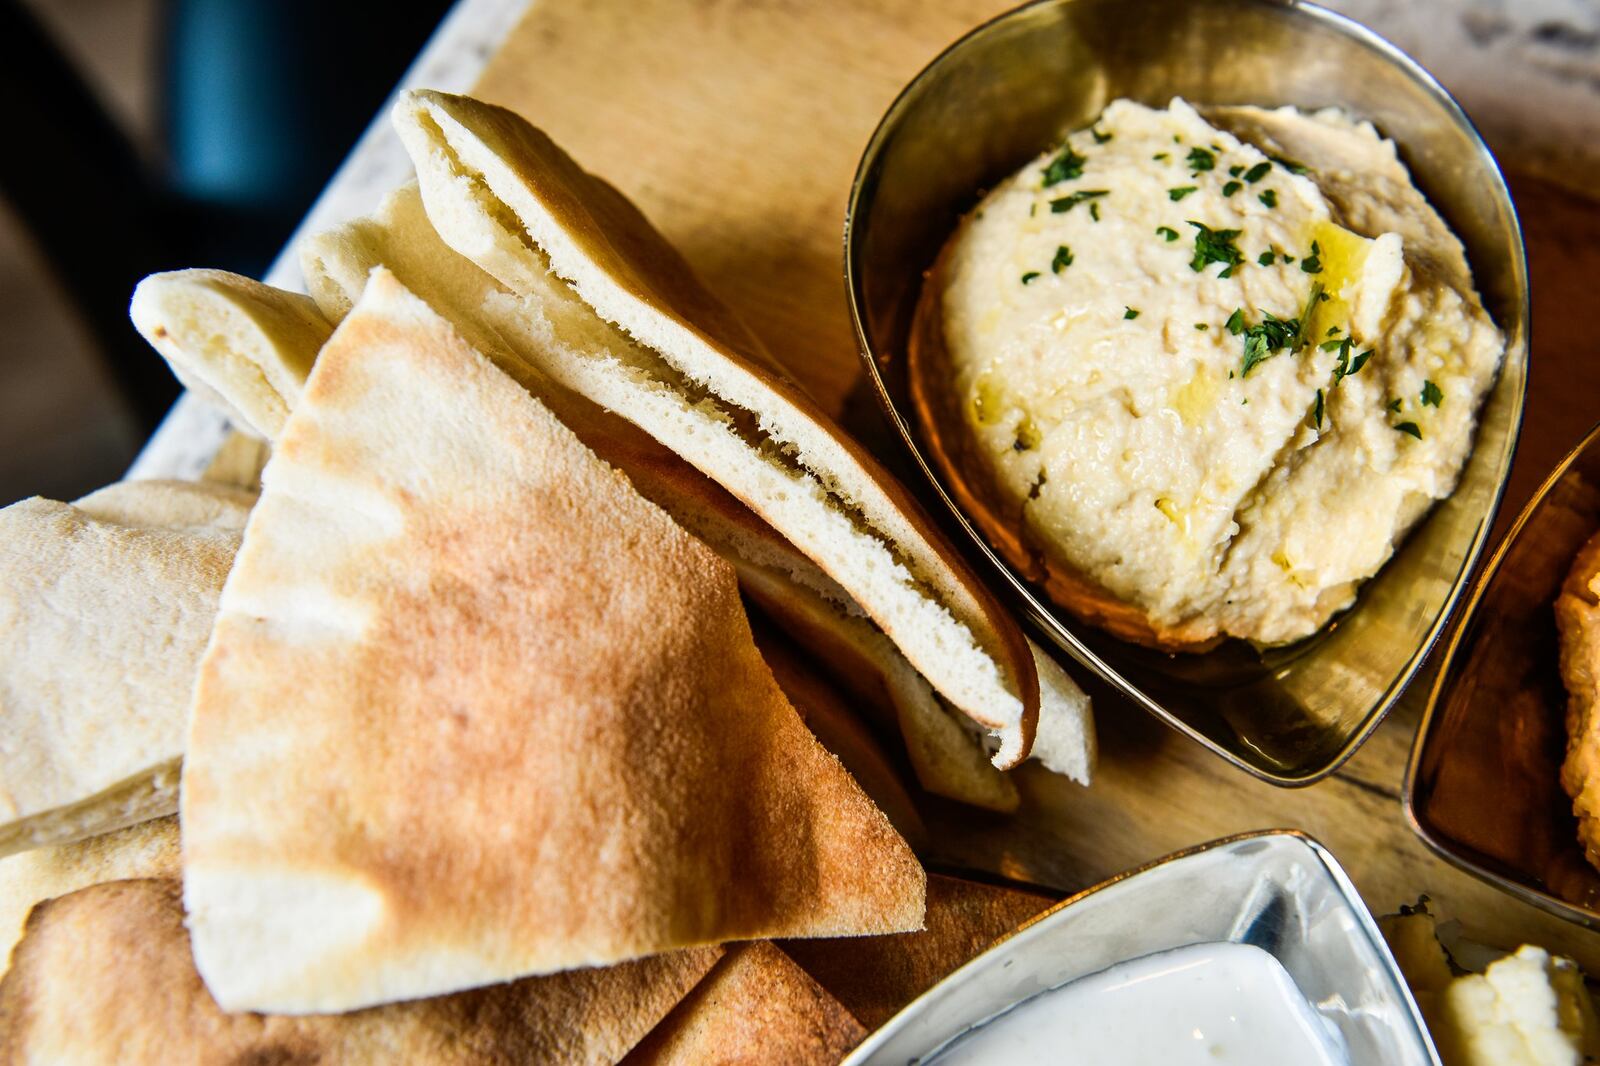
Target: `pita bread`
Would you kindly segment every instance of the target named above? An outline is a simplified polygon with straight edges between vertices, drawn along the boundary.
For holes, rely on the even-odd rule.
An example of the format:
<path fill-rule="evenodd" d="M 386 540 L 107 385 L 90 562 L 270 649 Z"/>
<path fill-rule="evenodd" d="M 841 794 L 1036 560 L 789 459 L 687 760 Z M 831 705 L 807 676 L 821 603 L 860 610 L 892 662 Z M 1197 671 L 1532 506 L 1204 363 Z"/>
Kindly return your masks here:
<path fill-rule="evenodd" d="M 831 651 L 848 656 L 844 670 L 858 680 L 852 693 L 867 706 L 889 709 L 891 729 L 903 729 L 920 784 L 931 793 L 997 810 L 1013 811 L 1019 802 L 1015 787 L 990 765 L 975 737 L 982 730 L 938 701 L 932 689 L 840 585 L 730 494 L 638 428 L 547 378 L 537 367 L 548 341 L 534 335 L 527 326 L 546 317 L 538 301 L 516 297 L 486 273 L 442 242 L 429 221 L 414 182 L 393 192 L 374 215 L 336 227 L 301 243 L 301 264 L 309 289 L 331 322 L 346 315 L 373 268 L 382 265 L 458 325 L 476 346 L 545 401 L 601 457 L 623 470 L 641 493 L 734 564 L 748 593 L 767 604 L 774 617 L 804 641 L 818 625 L 832 637 Z M 1094 757 L 1094 734 L 1088 699 L 1055 664 L 1033 650 L 1042 680 L 1039 733 L 1034 754 L 1052 769 L 1087 784 Z"/>
<path fill-rule="evenodd" d="M 834 1066 L 868 1034 L 850 1013 L 778 948 L 765 941 L 731 947 L 714 968 L 624 1060 L 624 1066 L 717 1066 L 750 1063 L 782 1063 L 791 1066 Z"/>
<path fill-rule="evenodd" d="M 547 137 L 512 113 L 471 99 L 426 91 L 408 91 L 395 106 L 394 121 L 417 169 L 426 210 L 442 238 L 541 313 L 524 324 L 542 343 L 528 347 L 547 376 L 635 423 L 717 481 L 794 543 L 840 584 L 947 700 L 1000 737 L 995 765 L 1009 768 L 1024 759 L 1032 742 L 1038 707 L 1037 680 L 1020 631 L 898 485 L 802 392 L 767 366 L 759 347 L 731 313 L 702 288 L 682 259 L 623 196 L 582 170 Z"/>
<path fill-rule="evenodd" d="M 150 275 L 137 285 L 129 309 L 135 327 L 168 363 L 181 383 L 220 408 L 237 427 L 270 440 L 280 429 L 311 367 L 305 353 L 315 354 L 332 331 L 311 299 L 220 270 L 196 269 Z"/>
<path fill-rule="evenodd" d="M 611 1063 L 617 1061 L 711 969 L 721 952 L 715 948 L 690 949 L 597 970 L 581 970 L 445 997 L 327 1017 L 293 1017 L 221 1012 L 195 971 L 176 880 L 120 880 L 83 889 L 38 906 L 0 988 L 0 1062 L 23 1064 L 162 1064 L 318 1063 L 433 1066 L 475 1066 L 482 1063 Z"/>
<path fill-rule="evenodd" d="M 177 817 L 167 816 L 73 843 L 36 848 L 0 859 L 0 961 L 9 959 L 12 948 L 22 936 L 25 919 L 35 904 L 104 881 L 134 878 L 179 876 L 181 864 Z"/>
<path fill-rule="evenodd" d="M 1054 905 L 1055 899 L 1040 894 L 932 874 L 928 876 L 926 928 L 920 932 L 843 940 L 783 941 L 780 946 L 807 972 L 853 1013 L 866 1028 L 875 1030 L 928 989 L 999 940 Z"/>
<path fill-rule="evenodd" d="M 77 506 L 34 497 L 0 510 L 0 736 L 0 855 L 48 844 L 66 843 L 174 812 L 177 804 L 178 775 L 193 681 L 252 496 L 176 482 L 132 482 L 93 493 Z"/>
<path fill-rule="evenodd" d="M 898 774 L 861 719 L 813 665 L 804 661 L 787 639 L 767 626 L 755 627 L 756 644 L 779 685 L 814 736 L 841 762 L 902 836 L 915 847 L 926 841 L 926 828 Z"/>
<path fill-rule="evenodd" d="M 679 528 L 382 269 L 324 350 L 276 446 L 198 681 L 184 786 L 185 894 L 198 968 L 222 1007 L 290 1013 L 343 1010 L 729 939 L 860 934 L 921 927 L 923 873 L 907 846 L 792 712 L 752 644 L 731 568 Z"/>
<path fill-rule="evenodd" d="M 160 479 L 115 482 L 75 500 L 72 506 L 97 521 L 138 529 L 179 530 L 220 530 L 242 534 L 257 494 L 228 484 Z"/>

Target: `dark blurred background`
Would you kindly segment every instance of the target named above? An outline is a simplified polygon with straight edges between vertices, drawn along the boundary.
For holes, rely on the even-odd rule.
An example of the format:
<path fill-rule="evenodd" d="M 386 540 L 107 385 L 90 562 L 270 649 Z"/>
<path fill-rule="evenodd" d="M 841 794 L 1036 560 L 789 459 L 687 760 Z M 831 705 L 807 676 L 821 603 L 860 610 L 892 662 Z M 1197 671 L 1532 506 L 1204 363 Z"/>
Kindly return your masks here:
<path fill-rule="evenodd" d="M 128 323 L 125 311 L 133 286 L 145 273 L 199 264 L 261 275 L 447 10 L 449 0 L 394 0 L 381 4 L 332 0 L 0 0 L 0 98 L 9 101 L 7 142 L 0 163 L 0 506 L 33 493 L 65 500 L 118 478 L 178 391 L 176 383 Z"/>

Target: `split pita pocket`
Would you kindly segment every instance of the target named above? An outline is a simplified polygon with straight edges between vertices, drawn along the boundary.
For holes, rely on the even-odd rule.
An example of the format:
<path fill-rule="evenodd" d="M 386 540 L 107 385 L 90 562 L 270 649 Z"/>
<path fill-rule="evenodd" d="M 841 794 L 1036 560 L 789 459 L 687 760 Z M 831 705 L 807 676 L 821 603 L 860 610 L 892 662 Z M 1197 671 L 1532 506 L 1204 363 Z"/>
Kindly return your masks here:
<path fill-rule="evenodd" d="M 697 282 L 687 264 L 622 195 L 582 169 L 542 133 L 511 112 L 472 99 L 427 91 L 403 92 L 392 114 L 415 166 L 428 214 L 444 241 L 542 310 L 539 369 L 556 382 L 629 419 L 724 487 L 809 556 L 844 589 L 947 700 L 999 737 L 995 765 L 1012 768 L 1029 753 L 1038 711 L 1037 679 L 1022 634 L 919 511 L 910 496 L 800 390 L 773 369 L 744 326 Z"/>
<path fill-rule="evenodd" d="M 99 883 L 37 906 L 0 989 L 0 1063 L 116 1063 L 132 1066 L 164 1064 L 327 1063 L 343 1066 L 475 1066 L 482 1063 L 613 1064 L 638 1042 L 712 967 L 722 952 L 716 948 L 689 949 L 609 967 L 528 979 L 455 995 L 320 1018 L 222 1012 L 210 996 L 195 969 L 176 880 L 144 879 Z"/>
<path fill-rule="evenodd" d="M 748 1063 L 781 1063 L 787 1066 L 834 1066 L 868 1034 L 851 1013 L 771 942 L 762 941 L 731 947 L 707 975 L 623 1061 L 623 1066 L 731 1066 Z"/>
<path fill-rule="evenodd" d="M 221 486 L 145 481 L 117 484 L 70 504 L 33 497 L 0 510 L 0 730 L 0 855 L 46 844 L 65 843 L 171 813 L 177 808 L 178 778 L 193 682 L 253 495 Z"/>
<path fill-rule="evenodd" d="M 322 353 L 274 449 L 197 684 L 183 792 L 185 898 L 198 968 L 222 1007 L 287 1013 L 337 1011 L 732 939 L 863 934 L 921 927 L 924 875 L 908 847 L 788 706 L 753 645 L 731 568 L 640 496 L 549 412 L 381 269 Z"/>
<path fill-rule="evenodd" d="M 970 720 L 957 721 L 926 681 L 838 583 L 728 492 L 632 424 L 554 382 L 539 369 L 551 342 L 546 324 L 552 315 L 570 315 L 578 323 L 594 324 L 593 313 L 563 289 L 555 306 L 538 295 L 520 298 L 443 242 L 427 217 L 417 185 L 410 183 L 392 192 L 375 213 L 306 238 L 299 251 L 307 286 L 325 316 L 336 323 L 348 313 L 374 267 L 383 266 L 451 320 L 478 349 L 536 394 L 601 457 L 626 472 L 636 488 L 735 565 L 746 591 L 792 634 L 825 656 L 862 702 L 889 710 L 888 728 L 902 730 L 919 783 L 930 793 L 995 810 L 1013 811 L 1020 801 L 1014 784 L 990 764 Z M 1094 730 L 1087 697 L 1061 670 L 1030 645 L 1041 681 L 1039 722 L 1033 754 L 1050 768 L 1087 784 L 1094 757 Z M 595 343 L 628 343 L 612 329 Z"/>
<path fill-rule="evenodd" d="M 151 275 L 138 284 L 130 305 L 130 316 L 142 336 L 163 356 L 182 383 L 223 410 L 235 425 L 268 440 L 279 432 L 315 356 L 332 331 L 309 298 L 220 270 L 193 269 Z"/>

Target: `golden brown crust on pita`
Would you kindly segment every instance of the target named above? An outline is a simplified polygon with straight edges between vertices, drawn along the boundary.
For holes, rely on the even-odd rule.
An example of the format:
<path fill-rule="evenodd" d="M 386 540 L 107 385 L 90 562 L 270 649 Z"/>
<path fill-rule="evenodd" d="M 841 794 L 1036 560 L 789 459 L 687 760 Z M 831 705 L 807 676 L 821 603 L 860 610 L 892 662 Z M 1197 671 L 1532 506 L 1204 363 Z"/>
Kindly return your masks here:
<path fill-rule="evenodd" d="M 270 462 L 198 684 L 184 789 L 186 899 L 201 973 L 229 1009 L 334 1010 L 459 989 L 518 975 L 600 964 L 684 946 L 772 935 L 841 935 L 921 926 L 923 872 L 909 849 L 789 707 L 753 645 L 731 568 L 637 494 L 540 405 L 382 269 L 322 353 Z"/>
<path fill-rule="evenodd" d="M 870 1029 L 876 1029 L 914 999 L 995 942 L 1055 903 L 1052 898 L 1032 892 L 929 874 L 926 928 L 920 932 L 865 938 L 780 942 L 783 949 Z"/>
<path fill-rule="evenodd" d="M 756 643 L 779 685 L 813 734 L 840 761 L 911 845 L 918 846 L 926 839 L 926 828 L 898 773 L 854 709 L 848 705 L 815 665 L 806 661 L 785 638 L 765 626 L 755 627 Z"/>
<path fill-rule="evenodd" d="M 997 721 L 994 707 L 963 705 L 965 713 L 997 730 L 1004 739 L 996 764 L 1007 769 L 1025 759 L 1036 727 L 1039 697 L 1034 663 L 1021 630 L 919 508 L 908 492 L 787 378 L 773 371 L 736 317 L 702 286 L 684 260 L 627 199 L 605 182 L 587 173 L 546 135 L 512 112 L 469 98 L 419 90 L 405 94 L 397 108 L 404 140 L 416 114 L 448 115 L 509 164 L 576 253 L 565 268 L 555 261 L 565 252 L 546 247 L 559 274 L 580 259 L 608 281 L 625 305 L 646 308 L 657 329 L 697 347 L 697 354 L 716 364 L 715 371 L 763 398 L 758 405 L 745 404 L 766 423 L 786 411 L 817 436 L 810 444 L 787 441 L 789 450 L 829 457 L 835 468 L 814 470 L 830 494 L 851 486 L 871 497 L 853 503 L 910 561 L 913 574 L 940 592 L 941 601 L 998 669 L 1003 687 L 1021 704 L 1016 722 Z M 940 688 L 943 665 L 919 658 L 908 633 L 899 633 L 870 597 L 857 596 L 858 601 Z M 619 321 L 616 311 L 600 308 L 602 316 Z M 761 513 L 760 500 L 741 501 Z M 806 539 L 788 531 L 796 544 Z"/>
<path fill-rule="evenodd" d="M 1567 755 L 1561 769 L 1562 786 L 1573 799 L 1574 812 L 1579 821 L 1579 836 L 1589 862 L 1600 869 L 1600 533 L 1596 533 L 1578 552 L 1554 606 L 1560 641 L 1560 672 L 1569 695 L 1565 718 L 1568 737 Z"/>
<path fill-rule="evenodd" d="M 182 871 L 177 816 L 167 816 L 73 843 L 36 848 L 0 859 L 0 963 L 4 963 L 22 932 L 28 914 L 36 903 L 105 881 L 134 878 L 177 877 Z"/>
<path fill-rule="evenodd" d="M 944 268 L 951 244 L 947 244 L 924 282 L 908 342 L 908 384 L 911 401 L 926 447 L 962 512 L 973 520 L 993 548 L 1027 580 L 1044 588 L 1050 600 L 1078 618 L 1124 640 L 1165 651 L 1200 653 L 1216 647 L 1223 638 L 1203 634 L 1204 624 L 1170 627 L 1155 624 L 1145 611 L 1122 600 L 1047 549 L 1032 542 L 1022 516 L 1000 502 L 982 460 L 968 444 L 950 385 L 939 298 Z"/>
<path fill-rule="evenodd" d="M 714 968 L 625 1059 L 625 1066 L 728 1066 L 735 1064 L 778 1063 L 795 1066 L 834 1066 L 868 1034 L 847 1009 L 769 941 L 731 947 Z"/>
<path fill-rule="evenodd" d="M 710 970 L 721 953 L 717 948 L 690 949 L 597 970 L 576 971 L 411 1003 L 316 1018 L 222 1013 L 194 969 L 177 880 L 115 881 L 80 890 L 36 907 L 11 969 L 0 983 L 0 1063 L 116 1063 L 137 1066 L 173 1063 L 226 1066 L 248 1063 L 418 1064 L 422 1066 L 541 1063 L 611 1063 L 621 1057 Z"/>

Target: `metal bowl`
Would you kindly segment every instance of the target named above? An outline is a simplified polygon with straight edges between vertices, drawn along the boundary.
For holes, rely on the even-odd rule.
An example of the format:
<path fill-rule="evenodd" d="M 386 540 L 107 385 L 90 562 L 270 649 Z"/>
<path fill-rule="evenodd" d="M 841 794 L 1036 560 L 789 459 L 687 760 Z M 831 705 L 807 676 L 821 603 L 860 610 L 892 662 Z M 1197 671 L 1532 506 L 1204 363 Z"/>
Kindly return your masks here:
<path fill-rule="evenodd" d="M 1600 526 L 1600 429 L 1598 425 L 1557 467 L 1528 504 L 1477 581 L 1442 660 L 1411 755 L 1404 788 L 1406 816 L 1423 841 L 1446 860 L 1520 899 L 1569 920 L 1600 929 L 1600 874 L 1585 861 L 1572 806 L 1558 779 L 1566 743 L 1564 716 L 1567 698 L 1558 667 L 1558 641 L 1552 604 L 1579 548 Z"/>
<path fill-rule="evenodd" d="M 1252 944 L 1276 956 L 1315 1009 L 1341 1034 L 1355 1066 L 1438 1066 L 1437 1058 L 1414 1001 L 1374 921 L 1346 874 L 1326 850 L 1304 834 L 1279 830 L 1233 837 L 1182 852 L 1118 877 L 1058 904 L 936 985 L 870 1036 L 846 1061 L 846 1066 L 925 1062 L 956 1037 L 1033 996 L 1130 959 L 1198 943 L 1231 942 Z"/>
<path fill-rule="evenodd" d="M 1285 0 L 1041 0 L 994 19 L 955 43 L 919 74 L 894 102 L 865 149 L 849 196 L 844 261 L 849 303 L 868 379 L 921 475 L 911 474 L 968 545 L 976 567 L 1050 642 L 1149 711 L 1243 769 L 1277 785 L 1307 785 L 1336 769 L 1375 728 L 1418 669 L 1448 619 L 1487 537 L 1510 467 L 1523 414 L 1529 319 L 1526 266 L 1521 232 L 1503 177 L 1476 130 L 1449 95 L 1414 61 L 1361 25 L 1313 5 Z M 960 218 L 992 186 L 1120 96 L 1162 106 L 1175 94 L 1203 104 L 1338 106 L 1372 121 L 1397 144 L 1418 185 L 1463 240 L 1484 303 L 1510 342 L 1500 377 L 1482 409 L 1476 445 L 1456 493 L 1438 505 L 1347 611 L 1319 634 L 1289 647 L 1260 650 L 1236 640 L 1203 655 L 1170 656 L 1119 641 L 1057 609 L 996 553 L 960 508 L 930 462 L 908 405 L 905 348 L 924 273 Z"/>

